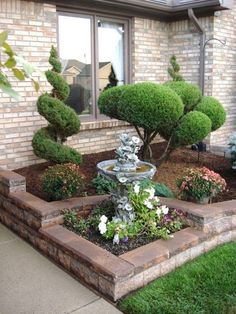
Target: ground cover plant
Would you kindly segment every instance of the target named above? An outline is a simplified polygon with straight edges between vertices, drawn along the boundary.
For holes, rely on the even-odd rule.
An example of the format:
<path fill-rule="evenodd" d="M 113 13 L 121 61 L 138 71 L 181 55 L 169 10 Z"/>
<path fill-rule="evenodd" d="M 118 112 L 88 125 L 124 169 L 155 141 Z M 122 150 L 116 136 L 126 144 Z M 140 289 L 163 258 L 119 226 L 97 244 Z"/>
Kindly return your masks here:
<path fill-rule="evenodd" d="M 185 265 L 173 272 L 155 281 L 139 291 L 121 301 L 119 307 L 124 313 L 131 314 L 185 314 L 189 313 L 193 314 L 202 313 L 227 314 L 232 314 L 236 312 L 236 244 L 235 242 L 217 248 L 213 251 L 208 253 Z"/>
<path fill-rule="evenodd" d="M 65 105 L 65 101 L 68 97 L 70 90 L 68 85 L 61 75 L 61 69 L 62 67 L 56 49 L 52 46 L 50 54 L 49 62 L 52 66 L 51 70 L 47 70 L 45 74 L 48 81 L 52 86 L 53 88 L 51 93 L 44 93 L 38 98 L 37 105 L 38 111 L 45 119 L 49 121 L 49 125 L 37 131 L 34 136 L 32 141 L 32 145 L 35 155 L 39 157 L 55 163 L 70 163 L 80 164 L 82 159 L 80 153 L 76 150 L 63 144 L 68 139 L 66 138 L 78 133 L 80 128 L 80 122 L 79 118 L 74 110 Z"/>

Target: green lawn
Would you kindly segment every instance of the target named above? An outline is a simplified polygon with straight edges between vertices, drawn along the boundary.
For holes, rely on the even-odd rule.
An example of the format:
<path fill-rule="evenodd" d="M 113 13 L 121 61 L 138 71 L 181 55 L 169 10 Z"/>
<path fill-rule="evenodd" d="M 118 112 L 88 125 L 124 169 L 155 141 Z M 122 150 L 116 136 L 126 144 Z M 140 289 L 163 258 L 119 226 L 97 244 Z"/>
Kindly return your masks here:
<path fill-rule="evenodd" d="M 186 264 L 175 271 L 157 280 L 130 296 L 121 301 L 119 305 L 121 311 L 128 314 L 183 314 L 187 313 L 192 314 L 236 314 L 236 241 L 222 246 L 206 254 L 201 256 L 195 260 Z"/>

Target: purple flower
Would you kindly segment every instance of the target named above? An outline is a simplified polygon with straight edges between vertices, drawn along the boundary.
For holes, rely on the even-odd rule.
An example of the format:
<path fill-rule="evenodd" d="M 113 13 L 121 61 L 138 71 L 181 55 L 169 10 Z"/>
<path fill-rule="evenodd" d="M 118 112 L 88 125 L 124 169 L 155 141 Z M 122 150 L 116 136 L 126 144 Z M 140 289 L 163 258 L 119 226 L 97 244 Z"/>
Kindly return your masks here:
<path fill-rule="evenodd" d="M 124 243 L 127 243 L 128 241 L 128 237 L 126 236 L 124 236 L 121 241 Z"/>

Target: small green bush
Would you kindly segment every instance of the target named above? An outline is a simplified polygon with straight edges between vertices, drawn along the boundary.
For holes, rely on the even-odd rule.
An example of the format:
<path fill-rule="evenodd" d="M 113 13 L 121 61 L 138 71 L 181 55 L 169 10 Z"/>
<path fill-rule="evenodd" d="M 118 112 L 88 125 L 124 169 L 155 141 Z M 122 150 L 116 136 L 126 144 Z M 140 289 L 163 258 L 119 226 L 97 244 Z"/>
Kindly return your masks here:
<path fill-rule="evenodd" d="M 77 165 L 69 163 L 70 164 L 60 164 L 50 167 L 46 170 L 41 178 L 41 187 L 43 191 L 47 197 L 49 201 L 65 199 L 71 197 L 75 196 L 78 192 L 81 187 L 82 189 L 82 181 L 79 172 L 79 168 Z"/>
<path fill-rule="evenodd" d="M 220 102 L 216 99 L 210 96 L 207 96 L 203 97 L 200 103 L 196 106 L 196 110 L 201 112 L 208 116 L 210 119 L 212 123 L 212 126 L 211 131 L 214 131 L 219 128 L 223 125 L 226 119 L 226 114 L 225 110 Z"/>
<path fill-rule="evenodd" d="M 174 194 L 169 187 L 162 183 L 156 182 L 154 182 L 155 194 L 157 196 L 170 198 L 174 198 L 175 197 Z"/>
<path fill-rule="evenodd" d="M 92 181 L 94 188 L 95 186 L 96 192 L 96 193 L 100 195 L 104 194 L 108 194 L 116 188 L 116 183 L 113 181 L 106 178 L 105 176 L 98 174 Z"/>
<path fill-rule="evenodd" d="M 177 146 L 175 147 L 189 145 L 201 141 L 210 133 L 211 129 L 211 120 L 204 114 L 200 112 L 196 111 L 192 111 L 183 116 L 182 120 L 181 120 L 179 125 L 176 129 L 174 133 L 173 140 L 173 146 Z"/>
<path fill-rule="evenodd" d="M 198 104 L 201 99 L 202 95 L 201 91 L 198 86 L 184 81 L 175 81 L 171 82 L 168 82 L 163 85 L 167 86 L 177 93 L 180 97 L 181 98 L 184 105 L 184 111 L 187 112 L 193 110 L 197 104 Z"/>

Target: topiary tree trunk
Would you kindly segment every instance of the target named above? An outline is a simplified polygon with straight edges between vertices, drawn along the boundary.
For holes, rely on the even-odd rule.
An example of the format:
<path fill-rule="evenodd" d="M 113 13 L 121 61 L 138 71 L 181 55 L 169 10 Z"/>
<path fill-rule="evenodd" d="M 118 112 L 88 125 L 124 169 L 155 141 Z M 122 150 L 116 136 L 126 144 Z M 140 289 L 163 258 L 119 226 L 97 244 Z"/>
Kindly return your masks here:
<path fill-rule="evenodd" d="M 65 105 L 64 101 L 66 100 L 69 94 L 70 90 L 68 85 L 62 77 L 61 74 L 61 66 L 56 49 L 52 46 L 50 54 L 49 62 L 52 66 L 51 70 L 46 71 L 46 78 L 53 88 L 51 93 L 45 93 L 39 97 L 37 104 L 38 112 L 49 122 L 48 126 L 41 129 L 35 133 L 32 142 L 33 150 L 36 156 L 55 163 L 63 163 L 72 162 L 76 164 L 81 163 L 81 154 L 74 149 L 62 144 L 67 140 L 67 137 L 78 133 L 80 128 L 80 121 L 77 115 L 73 109 Z"/>

